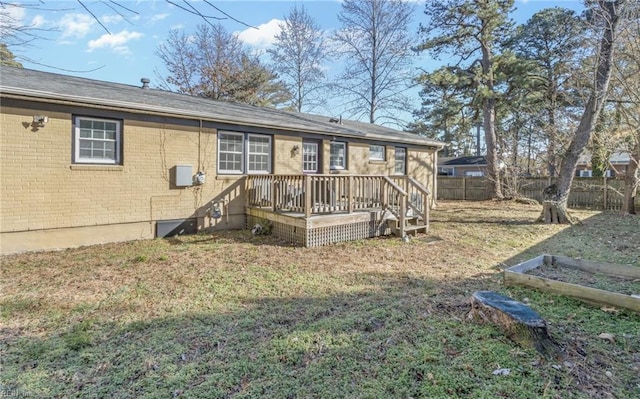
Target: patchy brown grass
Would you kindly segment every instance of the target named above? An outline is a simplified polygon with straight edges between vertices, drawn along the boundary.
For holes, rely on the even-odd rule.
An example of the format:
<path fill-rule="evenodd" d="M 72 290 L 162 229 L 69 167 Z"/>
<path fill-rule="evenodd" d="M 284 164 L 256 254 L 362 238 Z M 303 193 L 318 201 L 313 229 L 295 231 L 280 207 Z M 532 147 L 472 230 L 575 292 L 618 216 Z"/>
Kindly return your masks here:
<path fill-rule="evenodd" d="M 432 232 L 406 243 L 394 238 L 371 239 L 319 248 L 296 248 L 269 237 L 254 237 L 243 231 L 88 247 L 61 251 L 2 257 L 2 382 L 0 392 L 46 397 L 572 397 L 639 397 L 640 393 L 640 315 L 627 312 L 609 313 L 565 297 L 524 289 L 502 287 L 500 270 L 543 253 L 632 265 L 640 265 L 640 218 L 608 213 L 574 211 L 582 223 L 573 227 L 535 224 L 540 207 L 506 202 L 443 202 L 432 214 Z M 494 327 L 467 322 L 470 294 L 478 290 L 494 290 L 527 302 L 549 322 L 550 333 L 565 349 L 564 359 L 543 360 L 530 348 L 519 348 Z M 510 376 L 495 376 L 490 372 L 498 368 L 511 368 Z M 613 341 L 597 338 L 603 331 L 613 335 Z"/>

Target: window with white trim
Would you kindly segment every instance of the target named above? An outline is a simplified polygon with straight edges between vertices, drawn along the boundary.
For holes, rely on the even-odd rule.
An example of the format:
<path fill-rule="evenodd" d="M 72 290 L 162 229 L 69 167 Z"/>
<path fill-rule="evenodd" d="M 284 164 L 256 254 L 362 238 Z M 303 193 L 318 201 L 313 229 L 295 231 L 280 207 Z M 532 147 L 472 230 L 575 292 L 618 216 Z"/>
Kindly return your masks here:
<path fill-rule="evenodd" d="M 343 170 L 347 168 L 347 146 L 345 142 L 331 142 L 330 147 L 330 169 L 335 170 Z"/>
<path fill-rule="evenodd" d="M 448 176 L 453 176 L 455 175 L 455 171 L 453 167 L 440 167 L 439 174 L 439 175 Z"/>
<path fill-rule="evenodd" d="M 218 173 L 241 174 L 243 173 L 243 149 L 244 133 L 236 133 L 226 132 L 218 134 Z"/>
<path fill-rule="evenodd" d="M 250 134 L 248 137 L 248 162 L 247 173 L 262 173 L 269 174 L 271 167 L 271 136 L 255 135 Z"/>
<path fill-rule="evenodd" d="M 266 135 L 248 134 L 237 132 L 218 132 L 218 173 L 223 174 L 267 174 L 271 172 L 272 147 L 271 142 L 271 136 Z"/>
<path fill-rule="evenodd" d="M 303 145 L 303 173 L 317 173 L 319 169 L 318 166 L 319 157 L 318 156 L 318 143 L 314 143 L 305 142 Z"/>
<path fill-rule="evenodd" d="M 121 135 L 122 123 L 120 120 L 112 120 L 77 116 L 74 120 L 74 146 L 73 163 L 80 163 L 109 164 L 121 164 Z"/>
<path fill-rule="evenodd" d="M 370 160 L 383 161 L 385 160 L 385 146 L 381 145 L 370 145 L 370 154 L 369 158 Z"/>
<path fill-rule="evenodd" d="M 394 158 L 395 162 L 394 167 L 394 174 L 398 175 L 402 175 L 406 174 L 406 148 L 400 147 L 395 147 L 395 153 Z"/>

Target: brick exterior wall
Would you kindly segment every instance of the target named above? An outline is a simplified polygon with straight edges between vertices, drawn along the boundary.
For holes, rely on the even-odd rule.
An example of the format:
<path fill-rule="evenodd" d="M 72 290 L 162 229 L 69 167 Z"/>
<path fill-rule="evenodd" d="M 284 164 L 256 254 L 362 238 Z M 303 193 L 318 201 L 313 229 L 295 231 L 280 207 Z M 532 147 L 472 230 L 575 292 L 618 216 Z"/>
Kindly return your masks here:
<path fill-rule="evenodd" d="M 61 248 L 124 240 L 151 238 L 155 236 L 155 222 L 159 220 L 192 218 L 197 220 L 199 229 L 239 229 L 245 226 L 245 206 L 244 183 L 242 176 L 217 175 L 217 130 L 211 127 L 200 128 L 198 121 L 181 121 L 160 116 L 148 116 L 80 107 L 8 100 L 4 99 L 0 117 L 0 248 L 2 253 Z M 72 163 L 72 119 L 74 115 L 122 120 L 122 165 L 82 165 Z M 302 138 L 276 133 L 273 137 L 273 174 L 300 174 L 302 165 Z M 369 161 L 369 145 L 362 143 L 348 143 L 348 170 L 341 173 L 364 174 L 388 174 L 393 168 L 393 146 L 387 146 L 386 161 Z M 432 190 L 434 152 L 410 149 L 408 153 L 408 172 Z M 202 170 L 206 175 L 206 182 L 202 186 L 180 187 L 173 186 L 171 172 L 176 165 L 192 165 L 193 174 Z M 219 219 L 209 219 L 207 212 L 212 201 L 220 201 L 224 215 Z M 329 172 L 329 140 L 322 140 L 324 171 Z M 40 127 L 32 124 L 33 115 L 48 115 L 48 122 Z M 301 149 L 296 153 L 291 150 L 295 145 Z"/>

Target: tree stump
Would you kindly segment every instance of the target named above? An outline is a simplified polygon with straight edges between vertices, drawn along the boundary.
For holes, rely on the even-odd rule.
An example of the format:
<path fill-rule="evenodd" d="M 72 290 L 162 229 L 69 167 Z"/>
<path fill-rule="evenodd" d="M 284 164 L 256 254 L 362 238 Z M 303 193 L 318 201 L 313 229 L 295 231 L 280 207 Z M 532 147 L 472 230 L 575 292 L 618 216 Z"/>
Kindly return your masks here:
<path fill-rule="evenodd" d="M 558 186 L 554 183 L 547 187 L 543 191 L 543 210 L 537 222 L 543 222 L 547 224 L 574 224 L 578 221 L 568 213 L 566 198 L 565 201 L 559 198 Z"/>
<path fill-rule="evenodd" d="M 478 291 L 472 295 L 472 308 L 469 314 L 470 319 L 496 324 L 504 329 L 509 339 L 523 346 L 534 347 L 538 352 L 547 357 L 551 357 L 558 353 L 558 346 L 548 334 L 546 322 L 534 311 L 528 306 L 518 301 L 491 291 Z"/>

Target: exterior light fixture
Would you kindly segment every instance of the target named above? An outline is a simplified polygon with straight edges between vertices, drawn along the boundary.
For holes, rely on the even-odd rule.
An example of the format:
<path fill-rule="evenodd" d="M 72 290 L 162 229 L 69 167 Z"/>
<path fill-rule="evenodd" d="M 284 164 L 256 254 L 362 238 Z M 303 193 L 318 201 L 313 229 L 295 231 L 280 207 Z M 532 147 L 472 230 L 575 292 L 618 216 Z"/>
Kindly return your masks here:
<path fill-rule="evenodd" d="M 48 116 L 34 115 L 33 118 L 33 122 L 42 126 L 46 123 L 48 122 Z"/>

